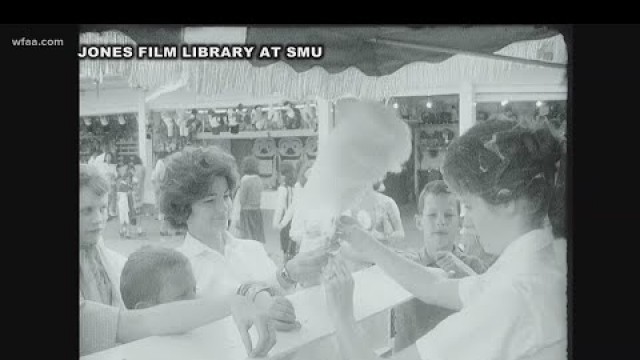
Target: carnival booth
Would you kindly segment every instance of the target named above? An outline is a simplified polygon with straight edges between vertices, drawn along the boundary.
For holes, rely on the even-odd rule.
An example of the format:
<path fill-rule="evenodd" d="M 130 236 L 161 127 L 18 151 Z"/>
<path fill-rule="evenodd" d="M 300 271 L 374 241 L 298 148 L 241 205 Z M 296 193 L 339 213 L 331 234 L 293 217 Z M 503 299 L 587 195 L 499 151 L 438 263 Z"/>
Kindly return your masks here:
<path fill-rule="evenodd" d="M 103 120 L 121 127 L 121 118 L 134 129 L 126 139 L 137 139 L 136 147 L 114 144 L 130 151 L 137 150 L 149 170 L 158 154 L 174 151 L 189 144 L 214 144 L 225 148 L 239 160 L 248 155 L 260 158 L 260 174 L 264 184 L 263 206 L 272 207 L 270 198 L 278 184 L 278 170 L 283 162 L 310 162 L 322 156 L 323 144 L 337 124 L 336 102 L 346 96 L 383 102 L 392 107 L 411 128 L 412 154 L 400 173 L 387 175 L 387 193 L 400 205 L 415 201 L 419 190 L 427 181 L 438 178 L 444 152 L 450 142 L 477 122 L 495 116 L 540 119 L 547 117 L 562 127 L 566 119 L 567 80 L 566 75 L 567 52 L 563 37 L 557 31 L 544 27 L 522 26 L 406 27 L 288 28 L 244 28 L 174 27 L 157 33 L 143 26 L 83 26 L 80 42 L 84 44 L 254 44 L 324 44 L 324 57 L 315 59 L 229 60 L 81 60 L 81 79 L 96 88 L 81 95 L 81 126 L 104 129 Z M 148 338 L 85 357 L 86 360 L 203 358 L 242 359 L 247 355 L 231 319 L 227 318 L 182 336 Z M 303 329 L 297 332 L 278 333 L 278 342 L 269 354 L 269 358 L 334 358 L 338 355 L 314 351 L 314 346 L 330 340 L 334 330 L 329 320 L 321 285 L 300 290 L 289 296 Z M 381 355 L 389 355 L 389 329 L 367 328 L 365 323 L 378 324 L 380 319 L 388 319 L 390 309 L 412 298 L 410 294 L 374 266 L 353 274 L 356 282 L 354 298 L 356 317 Z M 127 88 L 97 90 L 113 78 L 127 84 Z M 92 134 L 84 140 L 89 143 L 96 132 L 87 130 Z"/>

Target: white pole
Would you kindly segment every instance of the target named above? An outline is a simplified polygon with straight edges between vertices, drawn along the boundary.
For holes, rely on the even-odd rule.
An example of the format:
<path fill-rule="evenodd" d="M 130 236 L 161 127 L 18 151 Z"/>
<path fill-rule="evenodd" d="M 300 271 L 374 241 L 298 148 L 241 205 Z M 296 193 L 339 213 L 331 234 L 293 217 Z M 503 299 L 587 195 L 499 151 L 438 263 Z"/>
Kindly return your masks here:
<path fill-rule="evenodd" d="M 332 124 L 331 103 L 324 99 L 318 97 L 316 100 L 317 105 L 316 110 L 318 118 L 318 151 L 322 151 L 322 144 L 327 138 L 329 133 L 332 131 L 334 124 Z"/>
<path fill-rule="evenodd" d="M 474 105 L 475 97 L 473 85 L 469 82 L 465 82 L 461 84 L 460 93 L 460 102 L 458 111 L 459 113 L 459 135 L 461 135 L 474 125 L 476 121 L 476 109 Z"/>

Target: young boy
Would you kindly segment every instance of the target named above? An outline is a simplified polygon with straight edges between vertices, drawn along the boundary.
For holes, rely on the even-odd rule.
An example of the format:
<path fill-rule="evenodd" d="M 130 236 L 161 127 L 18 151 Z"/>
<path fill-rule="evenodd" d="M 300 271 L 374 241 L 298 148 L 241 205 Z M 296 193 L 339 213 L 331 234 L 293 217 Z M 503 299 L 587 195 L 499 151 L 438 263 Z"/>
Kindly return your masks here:
<path fill-rule="evenodd" d="M 460 204 L 451 192 L 445 182 L 441 180 L 435 180 L 426 184 L 418 199 L 418 213 L 415 218 L 417 228 L 422 231 L 423 235 L 424 246 L 418 250 L 404 251 L 397 251 L 404 256 L 425 266 L 432 267 L 439 267 L 448 272 L 450 276 L 458 278 L 482 273 L 486 271 L 487 267 L 480 259 L 467 255 L 456 245 L 460 231 Z M 394 353 L 401 350 L 412 344 L 443 320 L 455 311 L 424 303 L 417 299 L 414 299 L 393 309 L 392 316 L 395 335 L 394 340 Z"/>
<path fill-rule="evenodd" d="M 123 301 L 127 309 L 142 309 L 166 303 L 183 300 L 193 300 L 196 295 L 196 282 L 189 259 L 177 250 L 155 246 L 144 246 L 130 255 L 121 273 L 120 286 Z"/>
<path fill-rule="evenodd" d="M 479 274 L 486 271 L 487 267 L 479 258 L 464 253 L 457 245 L 461 227 L 460 216 L 460 205 L 443 180 L 435 180 L 426 184 L 420 195 L 418 202 L 418 213 L 415 218 L 417 228 L 422 231 L 424 246 L 418 250 L 406 251 L 399 251 L 405 256 L 425 266 L 439 267 L 448 272 L 455 278 Z"/>

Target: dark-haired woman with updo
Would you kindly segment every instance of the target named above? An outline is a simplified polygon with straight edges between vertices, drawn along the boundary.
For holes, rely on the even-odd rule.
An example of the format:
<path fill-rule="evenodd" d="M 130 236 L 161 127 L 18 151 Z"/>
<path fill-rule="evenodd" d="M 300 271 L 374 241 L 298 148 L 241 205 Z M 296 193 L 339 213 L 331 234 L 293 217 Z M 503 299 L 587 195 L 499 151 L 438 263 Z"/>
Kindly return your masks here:
<path fill-rule="evenodd" d="M 423 267 L 401 257 L 356 225 L 339 226 L 338 233 L 353 247 L 379 266 L 412 294 L 427 303 L 457 310 L 413 345 L 397 354 L 396 358 L 408 359 L 487 360 L 491 359 L 518 360 L 567 359 L 566 259 L 558 254 L 554 236 L 551 227 L 561 225 L 563 216 L 556 211 L 554 197 L 563 196 L 555 187 L 557 164 L 563 154 L 561 144 L 546 127 L 536 128 L 509 120 L 488 120 L 473 127 L 450 144 L 443 165 L 444 180 L 460 197 L 479 235 L 479 240 L 485 251 L 499 258 L 484 274 L 458 279 L 450 278 L 442 271 Z M 343 357 L 350 359 L 373 359 L 378 358 L 359 337 L 353 315 L 353 280 L 342 261 L 336 259 L 329 262 L 325 275 L 325 287 L 329 312 L 333 320 Z"/>

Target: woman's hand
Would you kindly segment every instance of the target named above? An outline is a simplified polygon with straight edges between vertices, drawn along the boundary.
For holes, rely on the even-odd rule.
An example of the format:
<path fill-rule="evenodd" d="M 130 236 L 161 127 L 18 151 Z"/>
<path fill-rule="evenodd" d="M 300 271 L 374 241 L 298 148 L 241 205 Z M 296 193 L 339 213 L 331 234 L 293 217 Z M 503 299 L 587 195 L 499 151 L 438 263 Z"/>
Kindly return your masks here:
<path fill-rule="evenodd" d="M 291 279 L 299 283 L 307 282 L 316 280 L 321 277 L 322 269 L 327 263 L 329 256 L 323 247 L 315 250 L 303 253 L 300 253 L 286 263 L 286 268 Z"/>
<path fill-rule="evenodd" d="M 282 331 L 290 331 L 299 329 L 301 327 L 300 323 L 296 320 L 295 310 L 292 304 L 287 298 L 280 296 L 271 296 L 265 292 L 260 292 L 256 298 L 256 305 L 268 318 L 272 320 L 275 330 Z"/>
<path fill-rule="evenodd" d="M 276 331 L 268 316 L 261 311 L 258 311 L 254 305 L 250 303 L 248 299 L 238 296 L 233 299 L 231 303 L 231 310 L 233 318 L 246 349 L 247 353 L 250 357 L 261 357 L 266 356 L 276 343 Z M 255 325 L 259 338 L 258 342 L 254 349 L 249 331 L 249 329 Z"/>
<path fill-rule="evenodd" d="M 354 280 L 344 261 L 339 257 L 335 257 L 330 259 L 323 273 L 323 278 L 327 307 L 327 309 L 336 327 L 344 321 L 354 321 L 353 299 L 354 285 Z"/>
<path fill-rule="evenodd" d="M 355 252 L 365 259 L 371 262 L 375 262 L 375 251 L 376 247 L 381 246 L 380 242 L 372 235 L 357 224 L 352 222 L 346 224 L 342 221 L 339 220 L 336 231 L 340 239 L 348 243 Z"/>

